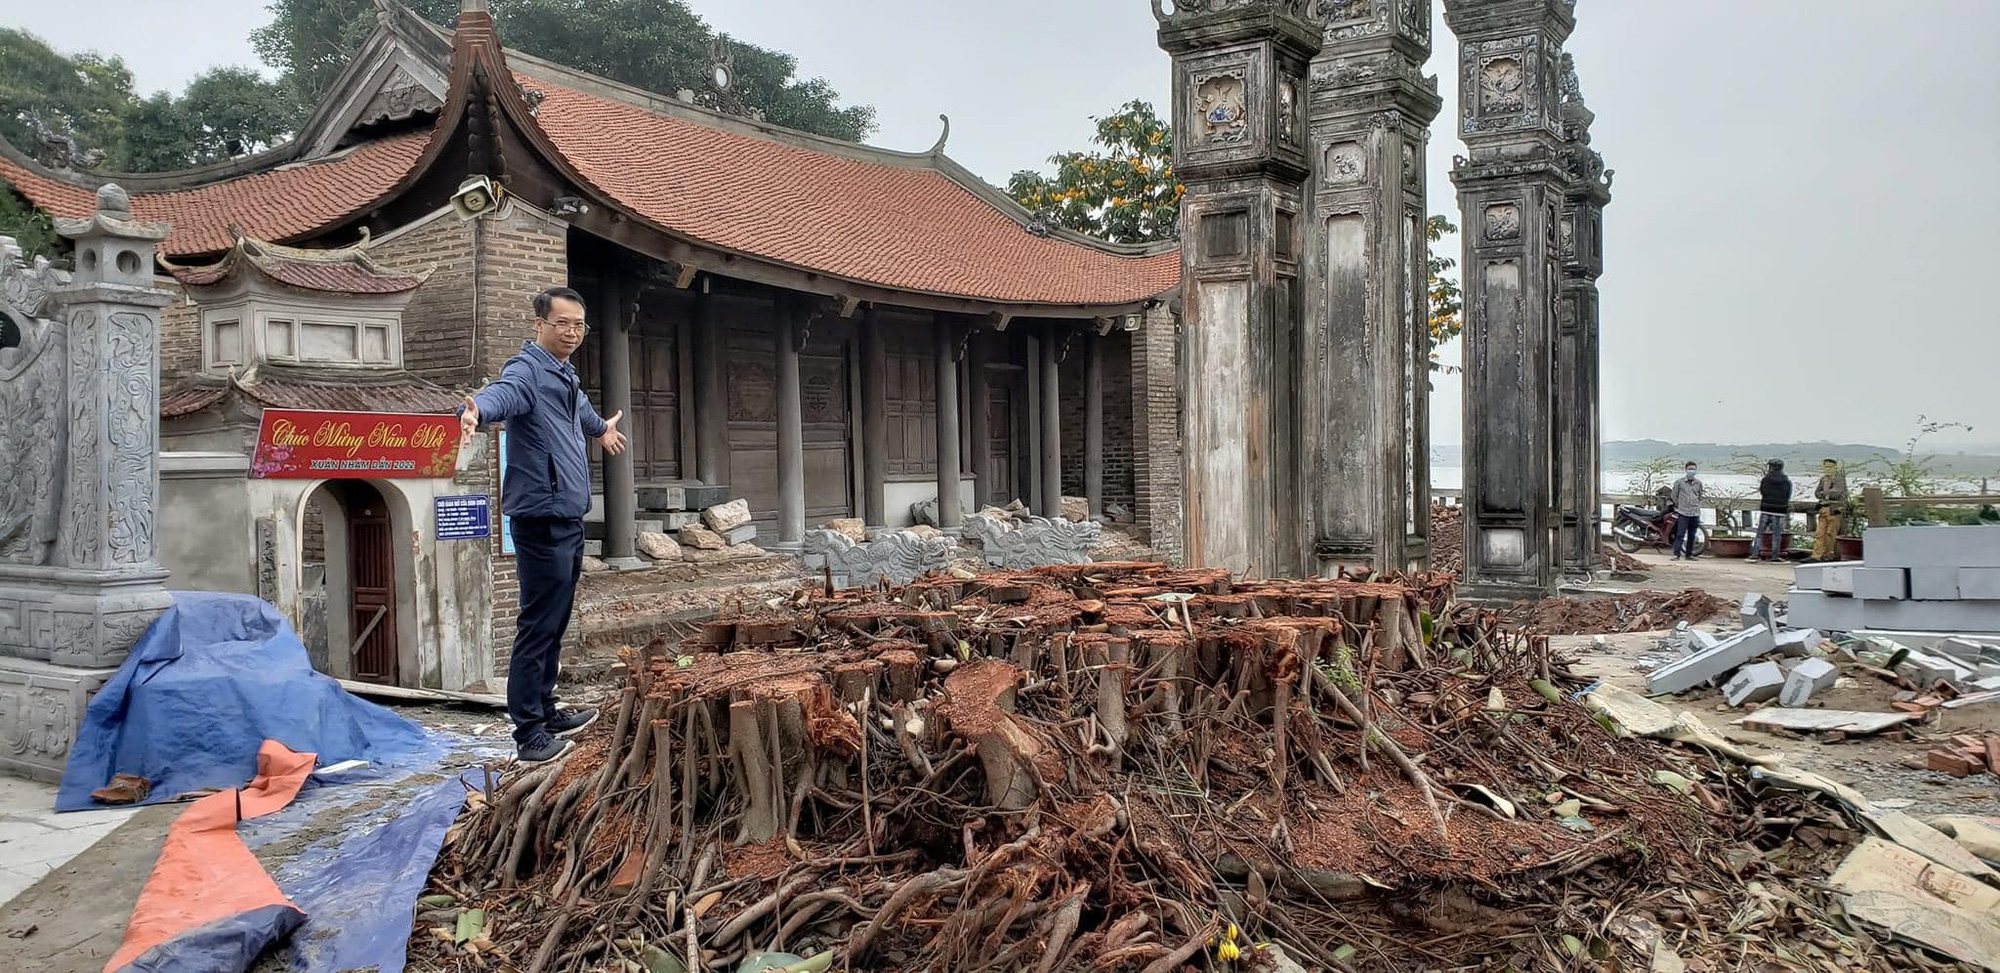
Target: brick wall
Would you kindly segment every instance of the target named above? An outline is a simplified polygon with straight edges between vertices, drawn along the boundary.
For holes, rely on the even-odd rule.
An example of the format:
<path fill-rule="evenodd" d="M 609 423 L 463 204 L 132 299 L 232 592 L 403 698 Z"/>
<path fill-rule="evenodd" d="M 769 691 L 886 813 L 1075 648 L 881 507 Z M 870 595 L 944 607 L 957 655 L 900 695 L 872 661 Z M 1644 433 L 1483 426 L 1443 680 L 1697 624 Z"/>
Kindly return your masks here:
<path fill-rule="evenodd" d="M 476 377 L 473 353 L 475 311 L 474 288 L 474 224 L 461 221 L 445 212 L 369 249 L 370 256 L 388 269 L 412 274 L 430 270 L 432 274 L 418 290 L 403 315 L 405 365 L 412 373 L 453 388 L 472 385 Z"/>
<path fill-rule="evenodd" d="M 160 338 L 161 376 L 164 384 L 199 373 L 202 368 L 202 342 L 198 308 L 190 302 L 179 283 L 170 278 L 158 277 L 156 283 L 173 294 L 173 301 L 162 310 Z"/>
<path fill-rule="evenodd" d="M 1063 493 L 1067 496 L 1085 496 L 1084 469 L 1087 341 L 1099 341 L 1103 360 L 1104 503 L 1120 503 L 1130 510 L 1135 506 L 1135 456 L 1139 451 L 1134 435 L 1130 334 L 1116 330 L 1103 337 L 1080 335 L 1070 344 L 1067 358 L 1058 365 L 1062 408 L 1061 440 Z"/>
<path fill-rule="evenodd" d="M 1129 360 L 1133 443 L 1138 451 L 1135 461 L 1135 510 L 1139 529 L 1154 549 L 1178 563 L 1182 556 L 1183 505 L 1182 442 L 1180 396 L 1183 385 L 1179 372 L 1178 319 L 1165 305 L 1146 312 L 1141 330 L 1131 334 Z"/>

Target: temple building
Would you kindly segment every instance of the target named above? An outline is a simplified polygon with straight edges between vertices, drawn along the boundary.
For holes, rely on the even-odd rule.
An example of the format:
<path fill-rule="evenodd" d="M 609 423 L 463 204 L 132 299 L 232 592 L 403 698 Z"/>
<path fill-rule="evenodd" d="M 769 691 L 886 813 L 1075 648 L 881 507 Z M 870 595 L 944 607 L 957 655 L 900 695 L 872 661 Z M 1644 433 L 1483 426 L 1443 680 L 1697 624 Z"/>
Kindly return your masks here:
<path fill-rule="evenodd" d="M 946 495 L 937 518 L 947 529 L 978 506 L 1020 499 L 1047 516 L 1070 494 L 1128 514 L 1136 533 L 1172 555 L 1181 541 L 1178 394 L 1171 299 L 1182 266 L 1178 246 L 1122 247 L 1047 226 L 944 154 L 945 138 L 925 152 L 895 152 L 799 133 L 736 112 L 726 49 L 718 51 L 714 90 L 668 96 L 636 89 L 503 48 L 483 3 L 468 0 L 452 28 L 429 24 L 391 0 L 379 0 L 378 26 L 292 142 L 253 157 L 182 173 L 117 176 L 137 218 L 172 223 L 159 249 L 161 284 L 177 294 L 162 324 L 163 562 L 177 586 L 259 592 L 288 611 L 337 675 L 453 690 L 489 681 L 513 637 L 515 585 L 497 505 L 500 450 L 481 449 L 479 466 L 423 477 L 354 469 L 292 479 L 257 472 L 272 411 L 439 415 L 493 376 L 532 334 L 530 297 L 553 284 L 577 287 L 589 303 L 591 330 L 576 360 L 591 398 L 606 416 L 622 410 L 632 446 L 621 458 L 593 457 L 601 502 L 591 517 L 607 561 L 631 559 L 640 528 L 685 523 L 702 504 L 746 499 L 763 547 L 795 549 L 810 525 L 851 516 L 883 528 L 911 523 L 913 506 Z M 0 143 L 0 180 L 46 213 L 86 217 L 106 177 Z M 495 530 L 486 538 L 450 540 L 440 498 L 485 495 Z M 323 630 L 304 621 L 313 598 L 325 598 Z"/>

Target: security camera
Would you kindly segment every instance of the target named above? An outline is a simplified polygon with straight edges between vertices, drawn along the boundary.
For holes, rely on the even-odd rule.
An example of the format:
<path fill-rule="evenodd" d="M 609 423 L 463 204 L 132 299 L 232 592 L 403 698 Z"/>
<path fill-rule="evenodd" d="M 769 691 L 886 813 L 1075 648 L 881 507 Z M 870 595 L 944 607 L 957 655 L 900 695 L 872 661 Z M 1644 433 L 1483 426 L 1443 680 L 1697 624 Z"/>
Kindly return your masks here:
<path fill-rule="evenodd" d="M 488 215 L 499 207 L 505 191 L 494 185 L 487 176 L 474 176 L 462 183 L 452 198 L 451 203 L 455 214 L 462 221 L 468 221 Z"/>

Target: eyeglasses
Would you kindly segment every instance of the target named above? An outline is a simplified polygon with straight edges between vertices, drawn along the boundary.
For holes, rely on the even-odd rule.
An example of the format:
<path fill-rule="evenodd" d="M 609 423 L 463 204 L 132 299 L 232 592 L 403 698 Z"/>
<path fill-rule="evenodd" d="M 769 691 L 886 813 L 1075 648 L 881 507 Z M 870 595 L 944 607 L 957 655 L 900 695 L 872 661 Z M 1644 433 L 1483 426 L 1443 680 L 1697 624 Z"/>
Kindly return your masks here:
<path fill-rule="evenodd" d="M 542 323 L 557 331 L 582 335 L 588 333 L 590 329 L 585 322 L 559 322 L 541 318 Z"/>

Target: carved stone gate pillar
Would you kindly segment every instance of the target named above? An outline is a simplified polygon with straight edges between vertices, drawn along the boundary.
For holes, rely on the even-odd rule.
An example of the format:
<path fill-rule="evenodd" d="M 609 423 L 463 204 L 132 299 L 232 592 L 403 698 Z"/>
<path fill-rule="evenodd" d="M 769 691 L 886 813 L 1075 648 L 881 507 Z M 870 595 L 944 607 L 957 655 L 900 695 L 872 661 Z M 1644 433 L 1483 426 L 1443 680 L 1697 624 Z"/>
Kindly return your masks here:
<path fill-rule="evenodd" d="M 1399 570 L 1425 559 L 1429 517 L 1427 376 L 1429 353 L 1425 179 L 1429 125 L 1441 109 L 1435 81 L 1420 72 L 1431 51 L 1432 15 L 1430 0 L 1321 0 L 1314 8 L 1324 27 L 1324 47 L 1312 63 L 1307 107 L 1312 163 L 1299 360 L 1300 443 L 1305 472 L 1306 531 L 1313 540 L 1311 569 L 1328 575 L 1341 564 Z"/>
<path fill-rule="evenodd" d="M 1557 366 L 1559 432 L 1556 447 L 1557 487 L 1561 515 L 1559 545 L 1562 571 L 1571 575 L 1588 575 L 1599 566 L 1602 523 L 1599 334 L 1599 299 L 1597 281 L 1603 270 L 1602 213 L 1609 201 L 1612 171 L 1605 168 L 1603 158 L 1590 147 L 1590 128 L 1595 116 L 1585 105 L 1569 54 L 1561 57 L 1559 93 L 1565 138 L 1560 157 L 1570 181 L 1557 232 L 1562 271 Z"/>
<path fill-rule="evenodd" d="M 1535 597 L 1553 593 L 1558 565 L 1555 451 L 1557 413 L 1556 366 L 1559 222 L 1569 180 L 1558 162 L 1563 135 L 1558 102 L 1558 58 L 1574 23 L 1573 0 L 1445 0 L 1445 19 L 1461 41 L 1459 127 L 1470 156 L 1457 158 L 1453 174 L 1463 210 L 1465 325 L 1465 592 L 1472 596 Z"/>
<path fill-rule="evenodd" d="M 1254 576 L 1293 575 L 1307 569 L 1309 546 L 1301 529 L 1301 493 L 1294 424 L 1300 223 L 1308 167 L 1304 110 L 1307 64 L 1321 47 L 1320 29 L 1305 17 L 1305 0 L 1180 0 L 1169 13 L 1155 0 L 1160 45 L 1174 57 L 1175 174 L 1186 187 L 1182 210 L 1185 443 L 1185 556 L 1188 563 Z"/>
<path fill-rule="evenodd" d="M 171 601 L 162 584 L 168 574 L 154 562 L 158 484 L 159 320 L 170 296 L 153 286 L 154 246 L 168 234 L 167 225 L 134 221 L 125 191 L 109 184 L 101 189 L 91 218 L 57 221 L 58 231 L 74 242 L 78 270 L 68 279 L 40 261 L 27 266 L 13 240 L 0 237 L 0 310 L 19 339 L 0 354 L 0 486 L 0 768 L 44 779 L 59 779 L 84 706 Z"/>

